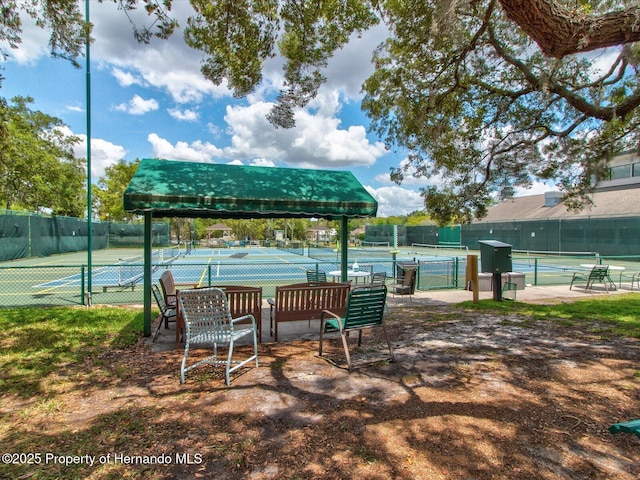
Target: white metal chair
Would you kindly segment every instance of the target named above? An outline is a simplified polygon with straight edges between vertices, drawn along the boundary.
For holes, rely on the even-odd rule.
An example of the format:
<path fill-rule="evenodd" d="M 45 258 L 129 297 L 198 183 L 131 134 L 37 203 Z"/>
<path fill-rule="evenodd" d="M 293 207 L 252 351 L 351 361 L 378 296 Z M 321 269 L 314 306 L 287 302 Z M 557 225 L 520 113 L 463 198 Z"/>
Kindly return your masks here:
<path fill-rule="evenodd" d="M 181 383 L 185 383 L 185 376 L 186 372 L 203 364 L 220 365 L 225 365 L 225 382 L 228 387 L 230 383 L 230 374 L 253 361 L 258 368 L 258 354 L 257 325 L 253 315 L 246 315 L 236 318 L 232 318 L 226 296 L 223 290 L 212 287 L 203 289 L 182 290 L 178 292 L 179 314 L 184 317 L 185 331 L 185 349 L 181 367 Z M 253 335 L 253 355 L 243 360 L 233 360 L 233 350 L 235 341 L 248 335 Z M 190 348 L 197 345 L 208 347 L 213 347 L 213 355 L 187 367 L 187 359 Z M 218 359 L 218 346 L 228 346 L 228 354 L 226 359 Z M 236 324 L 247 320 L 251 322 L 238 328 Z"/>

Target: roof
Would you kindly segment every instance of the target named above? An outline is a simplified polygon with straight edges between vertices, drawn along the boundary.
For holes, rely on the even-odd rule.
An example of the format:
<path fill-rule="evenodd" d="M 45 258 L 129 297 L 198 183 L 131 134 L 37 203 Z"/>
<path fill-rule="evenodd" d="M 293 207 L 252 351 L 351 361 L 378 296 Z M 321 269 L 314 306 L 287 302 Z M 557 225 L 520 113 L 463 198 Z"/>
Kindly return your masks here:
<path fill-rule="evenodd" d="M 337 171 L 231 165 L 155 159 L 143 159 L 124 194 L 124 211 L 141 214 L 150 211 L 153 217 L 274 218 L 314 218 L 363 217 L 376 216 L 378 203 L 349 171 Z"/>
<path fill-rule="evenodd" d="M 579 212 L 569 211 L 562 202 L 554 206 L 545 207 L 545 194 L 517 197 L 504 201 L 489 208 L 487 216 L 473 223 L 499 222 L 519 220 L 544 220 L 553 218 L 570 219 L 593 216 L 607 217 L 612 216 L 634 216 L 640 214 L 640 188 L 627 188 L 618 190 L 596 191 L 590 195 L 594 205 L 587 206 Z"/>

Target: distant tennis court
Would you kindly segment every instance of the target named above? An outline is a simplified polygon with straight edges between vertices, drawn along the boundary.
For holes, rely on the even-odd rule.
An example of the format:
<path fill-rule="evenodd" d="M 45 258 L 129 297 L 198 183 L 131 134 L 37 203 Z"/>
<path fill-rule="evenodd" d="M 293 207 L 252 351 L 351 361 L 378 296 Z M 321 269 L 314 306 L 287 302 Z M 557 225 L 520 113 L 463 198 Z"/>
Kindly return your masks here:
<path fill-rule="evenodd" d="M 317 269 L 327 272 L 340 270 L 340 252 L 337 247 L 328 246 L 319 248 L 296 245 L 289 248 L 247 246 L 213 248 L 201 247 L 188 249 L 175 247 L 154 250 L 152 280 L 156 282 L 163 271 L 170 267 L 177 283 L 205 285 L 249 285 L 262 287 L 264 296 L 274 296 L 276 286 L 306 281 L 306 270 Z M 45 257 L 0 263 L 0 281 L 4 288 L 0 292 L 0 305 L 7 306 L 41 304 L 79 305 L 84 303 L 83 293 L 87 288 L 89 280 L 86 251 Z M 394 250 L 385 241 L 348 248 L 349 266 L 357 261 L 361 270 L 386 273 L 388 278 L 394 278 L 402 267 L 410 264 L 419 266 L 418 289 L 459 288 L 464 286 L 467 255 L 480 253 L 460 246 L 415 244 Z M 142 249 L 114 248 L 93 251 L 92 259 L 91 282 L 93 303 L 107 304 L 142 303 L 143 262 Z M 615 281 L 619 284 L 625 274 L 640 271 L 640 257 L 601 258 L 596 254 L 585 252 L 567 253 L 514 251 L 512 257 L 513 271 L 524 272 L 526 284 L 568 284 L 574 272 L 587 264 L 606 263 L 617 266 Z"/>

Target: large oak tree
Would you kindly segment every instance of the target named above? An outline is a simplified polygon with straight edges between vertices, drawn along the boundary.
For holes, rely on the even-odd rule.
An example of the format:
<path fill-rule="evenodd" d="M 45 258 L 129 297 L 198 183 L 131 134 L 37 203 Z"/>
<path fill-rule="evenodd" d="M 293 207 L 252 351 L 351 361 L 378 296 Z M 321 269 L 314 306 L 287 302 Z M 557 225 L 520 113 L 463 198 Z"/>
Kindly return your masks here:
<path fill-rule="evenodd" d="M 593 180 L 605 176 L 607 160 L 618 152 L 638 146 L 638 106 L 640 102 L 638 75 L 640 8 L 637 1 L 539 0 L 191 0 L 194 11 L 185 28 L 185 42 L 204 53 L 201 72 L 216 84 L 226 80 L 236 96 L 246 96 L 261 83 L 264 60 L 279 53 L 284 59 L 285 87 L 268 119 L 277 127 L 293 127 L 296 110 L 308 104 L 324 80 L 323 69 L 332 55 L 355 34 L 384 21 L 391 35 L 375 52 L 375 73 L 366 81 L 363 107 L 372 120 L 372 127 L 392 145 L 409 152 L 407 164 L 391 173 L 400 182 L 405 174 L 442 176 L 441 187 L 425 189 L 426 207 L 440 222 L 467 221 L 486 212 L 486 205 L 493 194 L 508 198 L 517 186 L 527 186 L 533 179 L 554 179 L 562 185 L 570 206 L 583 205 Z M 52 31 L 51 53 L 74 60 L 80 55 L 89 27 L 83 24 L 79 0 L 31 0 L 29 13 Z M 140 41 L 169 37 L 177 25 L 171 16 L 172 0 L 111 0 L 125 11 L 143 6 L 154 21 L 150 27 L 136 27 L 134 33 Z M 20 38 L 20 11 L 18 3 L 7 0 L 0 21 L 0 36 L 18 45 Z M 597 70 L 595 62 L 604 47 L 615 47 L 605 69 Z"/>

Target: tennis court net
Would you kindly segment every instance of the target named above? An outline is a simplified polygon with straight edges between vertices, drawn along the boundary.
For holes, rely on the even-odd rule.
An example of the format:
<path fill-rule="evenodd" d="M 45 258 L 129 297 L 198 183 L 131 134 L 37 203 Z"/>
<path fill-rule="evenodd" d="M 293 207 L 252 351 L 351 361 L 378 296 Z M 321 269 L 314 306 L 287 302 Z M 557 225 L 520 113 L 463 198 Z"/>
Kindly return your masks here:
<path fill-rule="evenodd" d="M 118 286 L 126 286 L 134 284 L 138 282 L 143 278 L 144 272 L 144 255 L 139 255 L 122 259 L 118 263 Z M 162 266 L 167 266 L 174 262 L 181 255 L 180 246 L 175 246 L 161 249 L 157 249 L 152 252 L 152 268 L 153 272 Z"/>
<path fill-rule="evenodd" d="M 466 257 L 469 253 L 469 248 L 463 245 L 443 244 L 431 244 L 413 243 L 410 248 L 409 254 L 418 256 L 439 257 L 446 257 L 450 258 L 461 257 Z"/>
<path fill-rule="evenodd" d="M 348 250 L 348 258 L 351 259 L 388 260 L 393 257 L 387 242 L 378 246 L 371 246 L 349 247 Z M 339 261 L 341 254 L 341 250 L 338 248 L 333 248 L 329 246 L 309 246 L 308 253 L 308 257 L 318 260 Z"/>

